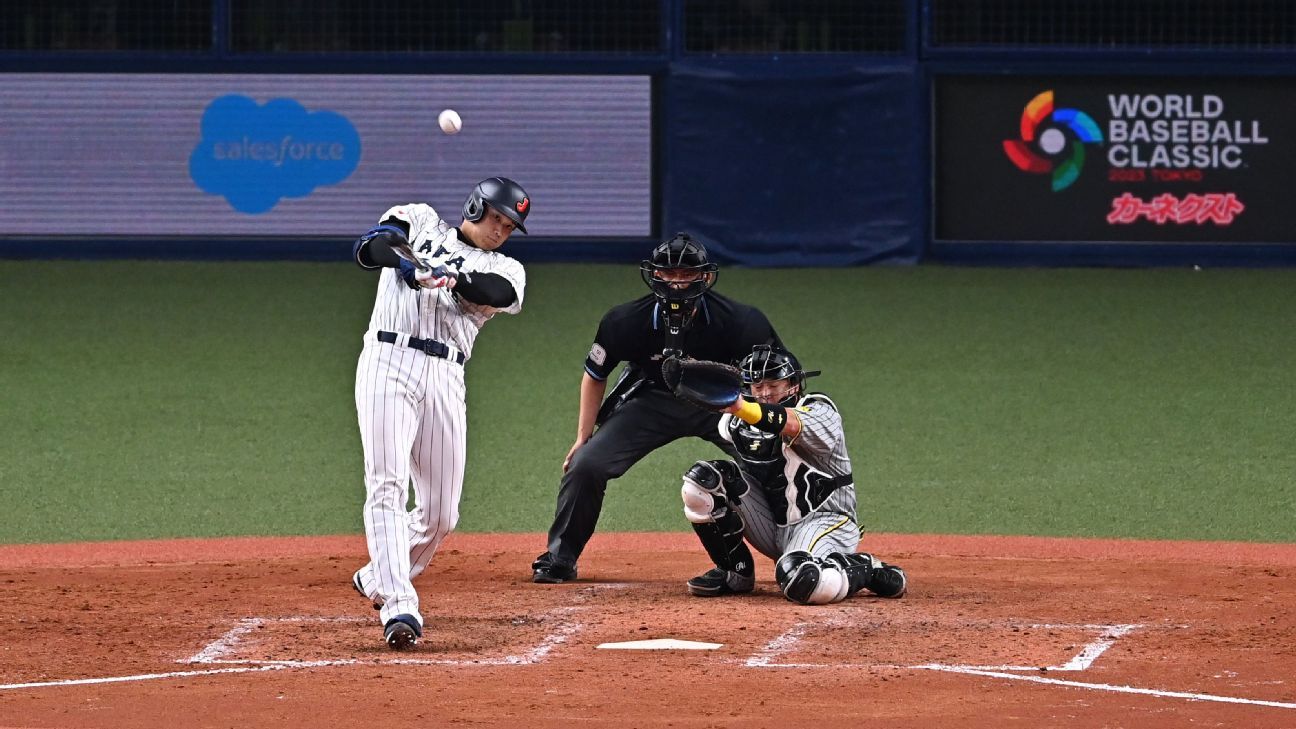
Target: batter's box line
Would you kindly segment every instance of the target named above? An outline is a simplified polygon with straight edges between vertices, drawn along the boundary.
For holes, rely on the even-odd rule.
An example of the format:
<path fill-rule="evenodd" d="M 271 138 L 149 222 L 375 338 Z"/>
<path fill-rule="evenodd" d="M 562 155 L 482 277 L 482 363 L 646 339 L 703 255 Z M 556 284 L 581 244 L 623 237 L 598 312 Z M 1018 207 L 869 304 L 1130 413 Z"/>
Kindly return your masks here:
<path fill-rule="evenodd" d="M 781 662 L 775 660 L 778 656 L 785 655 L 796 649 L 807 631 L 813 627 L 824 625 L 836 627 L 851 627 L 840 621 L 831 621 L 827 623 L 799 622 L 771 641 L 758 653 L 746 659 L 745 665 L 749 667 L 790 668 L 844 668 L 923 669 L 942 670 L 948 668 L 964 670 L 999 671 L 1083 671 L 1089 668 L 1095 660 L 1115 644 L 1116 640 L 1143 626 L 1142 624 L 1072 624 L 1034 623 L 1016 627 L 1046 629 L 1097 630 L 1100 634 L 1065 663 L 1049 667 L 1000 665 L 990 666 L 933 663 L 920 665 Z"/>
<path fill-rule="evenodd" d="M 584 623 L 570 619 L 571 614 L 587 609 L 587 606 L 573 605 L 554 609 L 541 614 L 541 620 L 557 619 L 557 626 L 536 645 L 520 655 L 467 659 L 399 658 L 377 659 L 265 660 L 226 658 L 236 651 L 247 635 L 270 623 L 333 622 L 370 623 L 365 619 L 352 617 L 302 616 L 290 616 L 274 618 L 258 617 L 245 618 L 221 636 L 190 657 L 176 660 L 182 664 L 210 664 L 244 666 L 276 666 L 284 668 L 306 668 L 363 664 L 368 665 L 443 665 L 466 666 L 533 665 L 545 661 L 553 650 L 584 628 Z M 597 592 L 612 589 L 623 589 L 629 585 L 622 583 L 591 585 L 572 596 L 578 603 L 587 600 Z"/>
<path fill-rule="evenodd" d="M 1296 710 L 1295 703 L 1087 682 L 1011 672 L 1024 671 L 1039 672 L 1041 667 L 949 665 L 933 663 L 916 665 L 790 663 L 773 662 L 773 658 L 792 651 L 810 628 L 822 623 L 801 622 L 771 641 L 764 650 L 746 661 L 746 666 L 777 668 L 868 668 L 926 670 L 1107 692 L 1143 695 L 1165 698 L 1260 706 Z M 1042 669 L 1046 671 L 1084 671 L 1120 638 L 1143 626 L 1139 624 L 1098 625 L 1094 624 L 1073 625 L 1044 623 L 1019 626 L 1046 629 L 1080 629 L 1101 631 L 1099 635 L 1065 664 Z M 828 625 L 845 626 L 844 621 L 831 621 Z"/>

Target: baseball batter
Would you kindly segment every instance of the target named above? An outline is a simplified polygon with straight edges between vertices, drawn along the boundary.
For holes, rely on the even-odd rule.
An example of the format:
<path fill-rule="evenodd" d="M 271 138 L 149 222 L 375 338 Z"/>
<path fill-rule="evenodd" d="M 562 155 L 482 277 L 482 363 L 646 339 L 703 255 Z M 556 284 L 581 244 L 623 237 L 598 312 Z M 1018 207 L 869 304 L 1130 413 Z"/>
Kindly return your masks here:
<path fill-rule="evenodd" d="M 379 609 L 387 644 L 396 651 L 413 646 L 422 635 L 423 621 L 412 579 L 422 572 L 458 520 L 466 454 L 465 363 L 470 359 L 479 329 L 498 312 L 518 314 L 524 301 L 525 275 L 522 264 L 498 251 L 515 229 L 526 234 L 524 222 L 530 210 L 530 197 L 515 181 L 496 177 L 477 183 L 464 203 L 462 225 L 453 228 L 428 204 L 394 206 L 354 246 L 355 261 L 364 269 L 381 269 L 374 308 L 357 366 L 355 400 L 364 456 L 366 496 L 363 517 L 370 562 L 353 574 L 352 585 Z M 411 479 L 415 498 L 412 512 L 406 509 Z"/>
<path fill-rule="evenodd" d="M 702 597 L 751 592 L 754 588 L 753 557 L 743 538 L 776 562 L 776 578 L 785 598 L 801 604 L 834 604 L 864 589 L 882 597 L 899 598 L 907 591 L 904 571 L 856 550 L 861 536 L 856 517 L 856 496 L 841 417 L 833 401 L 821 393 L 804 393 L 805 378 L 819 373 L 806 373 L 791 352 L 759 345 L 740 364 L 744 395 L 725 409 L 719 425 L 721 436 L 735 446 L 736 460 L 699 461 L 684 474 L 682 493 L 685 514 L 717 567 L 687 582 L 690 593 Z"/>

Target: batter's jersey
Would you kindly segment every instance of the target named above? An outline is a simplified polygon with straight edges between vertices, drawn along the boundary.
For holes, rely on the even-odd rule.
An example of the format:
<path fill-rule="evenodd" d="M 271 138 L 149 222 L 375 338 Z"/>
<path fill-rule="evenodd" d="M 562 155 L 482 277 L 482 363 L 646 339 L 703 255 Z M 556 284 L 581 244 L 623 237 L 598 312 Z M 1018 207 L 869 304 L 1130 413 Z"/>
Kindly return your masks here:
<path fill-rule="evenodd" d="M 760 488 L 768 500 L 773 516 L 779 525 L 795 524 L 816 510 L 830 510 L 853 516 L 856 507 L 850 458 L 847 452 L 842 419 L 834 403 L 825 394 L 812 393 L 803 397 L 794 408 L 801 423 L 801 431 L 792 439 L 775 443 L 772 436 L 755 429 L 729 414 L 722 418 L 719 425 L 722 436 L 734 444 L 739 466 L 753 487 Z"/>
<path fill-rule="evenodd" d="M 380 218 L 380 222 L 395 218 L 409 224 L 409 242 L 421 257 L 437 263 L 449 263 L 468 273 L 480 272 L 500 275 L 511 284 L 516 294 L 515 302 L 503 309 L 468 302 L 447 288 L 410 289 L 400 276 L 399 269 L 383 268 L 379 281 L 375 304 L 369 325 L 369 337 L 378 331 L 392 331 L 423 339 L 433 339 L 458 348 L 466 358 L 470 357 L 475 339 L 481 327 L 499 311 L 515 315 L 521 311 L 526 280 L 524 268 L 518 261 L 498 252 L 478 249 L 461 236 L 460 231 L 443 220 L 431 206 L 424 204 L 407 204 L 393 207 Z"/>

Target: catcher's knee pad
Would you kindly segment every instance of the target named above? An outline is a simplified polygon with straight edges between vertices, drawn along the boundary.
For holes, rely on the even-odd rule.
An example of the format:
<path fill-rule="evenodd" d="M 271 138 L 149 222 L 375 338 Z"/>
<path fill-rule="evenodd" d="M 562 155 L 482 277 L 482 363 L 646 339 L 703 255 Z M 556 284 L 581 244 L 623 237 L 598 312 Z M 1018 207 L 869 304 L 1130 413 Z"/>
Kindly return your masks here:
<path fill-rule="evenodd" d="M 729 501 L 726 495 L 726 486 L 740 477 L 734 464 L 728 461 L 698 461 L 684 473 L 681 495 L 684 503 L 684 512 L 689 521 L 696 524 L 703 524 L 715 521 L 727 512 Z"/>
<path fill-rule="evenodd" d="M 794 602 L 805 605 L 818 605 L 834 603 L 843 600 L 849 591 L 849 584 L 846 576 L 835 564 L 818 562 L 810 553 L 803 551 L 794 551 L 783 555 L 776 564 L 776 579 L 785 597 Z"/>

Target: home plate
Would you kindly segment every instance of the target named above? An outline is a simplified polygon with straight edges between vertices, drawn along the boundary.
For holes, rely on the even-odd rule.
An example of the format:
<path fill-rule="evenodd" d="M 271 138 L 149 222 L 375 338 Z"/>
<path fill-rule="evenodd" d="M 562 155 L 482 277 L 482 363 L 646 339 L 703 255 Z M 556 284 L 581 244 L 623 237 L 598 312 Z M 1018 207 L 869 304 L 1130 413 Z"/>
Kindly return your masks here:
<path fill-rule="evenodd" d="M 722 647 L 723 644 L 710 643 L 670 639 L 653 639 L 625 642 L 603 643 L 596 647 L 600 649 L 629 650 L 712 650 Z"/>

